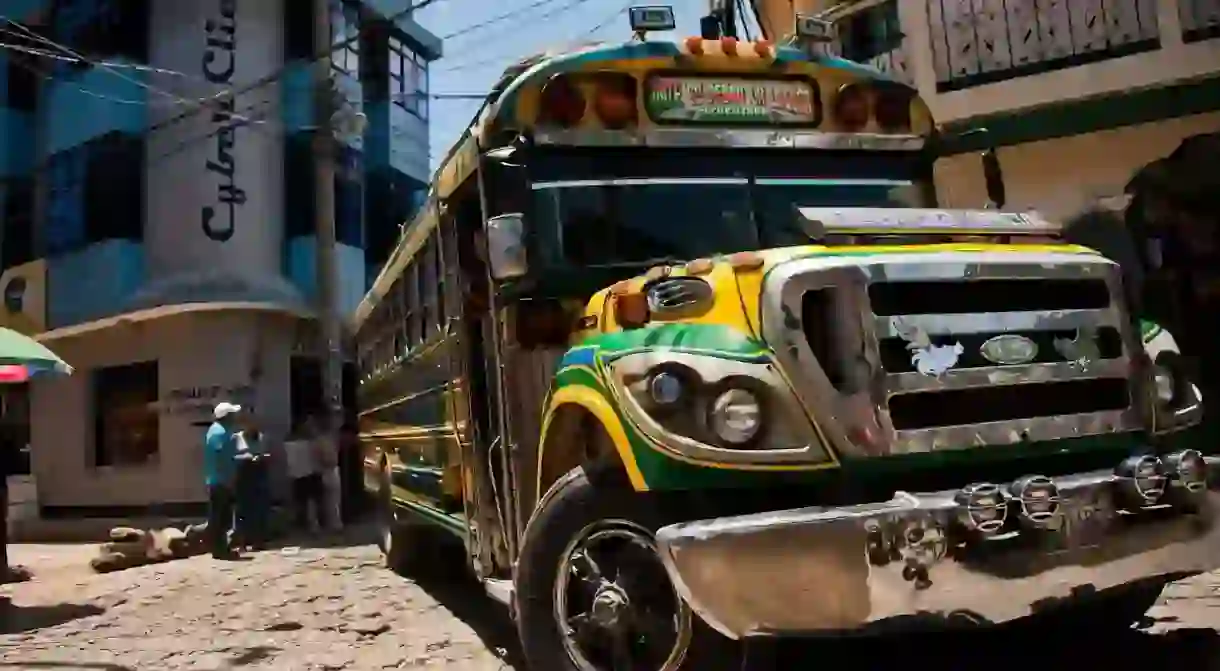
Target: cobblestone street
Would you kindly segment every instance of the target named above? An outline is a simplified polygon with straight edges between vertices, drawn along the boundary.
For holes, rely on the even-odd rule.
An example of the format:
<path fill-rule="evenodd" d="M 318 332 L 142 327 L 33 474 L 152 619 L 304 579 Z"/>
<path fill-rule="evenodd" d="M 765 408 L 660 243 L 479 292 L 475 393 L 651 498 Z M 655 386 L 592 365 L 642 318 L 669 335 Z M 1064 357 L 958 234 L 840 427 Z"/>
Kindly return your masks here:
<path fill-rule="evenodd" d="M 413 582 L 385 570 L 373 545 L 266 552 L 233 563 L 199 557 L 96 576 L 83 567 L 96 549 L 88 546 L 16 546 L 13 560 L 35 569 L 36 580 L 0 589 L 13 600 L 8 617 L 0 622 L 0 669 L 134 671 L 205 669 L 277 669 L 282 671 L 412 669 L 526 671 L 516 658 L 513 632 L 504 611 L 471 584 L 453 580 Z M 1041 642 L 1014 637 L 977 646 L 992 663 L 1002 657 L 1003 668 L 1078 669 L 1082 661 L 1126 667 L 1183 662 L 1200 669 L 1220 669 L 1220 640 L 1212 628 L 1220 623 L 1220 576 L 1212 574 L 1170 586 L 1144 631 L 1132 631 L 1128 638 L 1072 638 L 1073 661 L 1047 655 Z M 908 664 L 917 650 L 943 650 L 960 646 L 943 643 L 869 646 L 855 668 L 888 668 L 896 662 L 870 659 L 878 649 L 902 649 L 901 659 Z M 961 664 L 988 660 L 952 660 L 941 668 L 965 668 Z"/>
<path fill-rule="evenodd" d="M 278 669 L 300 671 L 351 669 L 430 669 L 492 671 L 517 668 L 511 663 L 512 630 L 503 609 L 483 597 L 476 587 L 456 581 L 421 586 L 382 568 L 379 551 L 369 544 L 352 547 L 268 551 L 252 555 L 249 561 L 223 562 L 204 556 L 96 576 L 84 568 L 93 551 L 82 552 L 72 566 L 56 565 L 56 547 L 45 552 L 40 565 L 37 551 L 13 548 L 13 561 L 35 569 L 36 581 L 0 589 L 15 605 L 8 622 L 0 621 L 0 668 L 129 670 Z"/>

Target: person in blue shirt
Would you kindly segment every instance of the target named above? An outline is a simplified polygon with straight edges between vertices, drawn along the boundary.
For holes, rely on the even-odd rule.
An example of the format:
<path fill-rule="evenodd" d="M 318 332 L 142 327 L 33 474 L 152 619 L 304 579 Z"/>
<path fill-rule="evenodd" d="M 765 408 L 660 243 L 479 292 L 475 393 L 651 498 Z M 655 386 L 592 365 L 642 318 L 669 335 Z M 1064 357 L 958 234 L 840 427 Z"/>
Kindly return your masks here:
<path fill-rule="evenodd" d="M 237 442 L 233 433 L 242 406 L 222 401 L 214 407 L 214 420 L 205 433 L 204 458 L 205 480 L 208 491 L 208 532 L 213 557 L 220 559 L 232 558 L 235 554 L 230 546 L 229 536 L 234 520 L 235 493 L 237 465 Z"/>

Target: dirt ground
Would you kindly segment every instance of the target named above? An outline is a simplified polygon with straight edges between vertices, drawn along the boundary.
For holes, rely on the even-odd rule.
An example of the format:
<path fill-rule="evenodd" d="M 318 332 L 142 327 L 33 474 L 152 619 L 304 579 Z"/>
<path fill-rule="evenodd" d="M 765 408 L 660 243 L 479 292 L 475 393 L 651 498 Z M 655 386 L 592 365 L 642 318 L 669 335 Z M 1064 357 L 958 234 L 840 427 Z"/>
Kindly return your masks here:
<path fill-rule="evenodd" d="M 42 669 L 120 671 L 271 669 L 286 671 L 410 669 L 526 671 L 517 654 L 514 631 L 503 608 L 486 598 L 473 583 L 450 579 L 410 581 L 383 568 L 376 547 L 357 539 L 335 547 L 271 550 L 253 555 L 246 561 L 226 562 L 200 557 L 97 576 L 86 568 L 96 546 L 13 546 L 12 560 L 36 571 L 35 581 L 0 588 L 12 603 L 0 617 L 0 669 Z M 1113 668 L 1131 668 L 1186 663 L 1197 669 L 1220 669 L 1220 638 L 1213 627 L 1220 626 L 1220 575 L 1210 574 L 1170 586 L 1142 629 L 1102 640 L 1063 633 L 1068 653 L 1047 654 L 1045 634 L 1014 634 L 996 638 L 971 633 L 936 641 L 894 641 L 854 648 L 852 668 L 897 668 L 929 655 L 942 661 L 939 668 L 1079 669 L 1082 664 Z M 769 668 L 794 668 L 790 663 L 777 663 Z"/>

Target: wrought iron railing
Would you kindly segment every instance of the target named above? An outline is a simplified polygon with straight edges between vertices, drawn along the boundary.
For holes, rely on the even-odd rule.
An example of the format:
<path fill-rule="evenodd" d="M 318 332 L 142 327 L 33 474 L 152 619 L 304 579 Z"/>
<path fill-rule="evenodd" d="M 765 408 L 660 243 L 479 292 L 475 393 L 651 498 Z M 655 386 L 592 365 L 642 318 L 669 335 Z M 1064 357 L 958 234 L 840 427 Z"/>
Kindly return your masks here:
<path fill-rule="evenodd" d="M 1156 0 L 969 0 L 928 0 L 929 28 L 939 91 L 950 91 L 1105 60 L 1160 48 Z M 1194 4 L 1216 5 L 1218 0 L 1194 0 Z M 1193 0 L 1178 0 L 1190 5 Z"/>
<path fill-rule="evenodd" d="M 1220 0 L 1178 0 L 1178 8 L 1184 41 L 1193 42 L 1220 38 Z"/>

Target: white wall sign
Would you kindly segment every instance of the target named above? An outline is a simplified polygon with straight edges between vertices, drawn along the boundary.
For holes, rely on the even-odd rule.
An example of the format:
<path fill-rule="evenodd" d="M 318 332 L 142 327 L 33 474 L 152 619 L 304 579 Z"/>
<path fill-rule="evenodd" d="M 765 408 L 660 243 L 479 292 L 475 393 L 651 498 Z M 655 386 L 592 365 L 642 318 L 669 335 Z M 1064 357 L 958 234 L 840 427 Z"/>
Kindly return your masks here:
<path fill-rule="evenodd" d="M 168 391 L 157 401 L 152 404 L 153 409 L 163 415 L 185 415 L 190 416 L 209 415 L 216 404 L 223 401 L 238 403 L 248 412 L 253 412 L 252 402 L 256 391 L 252 385 L 251 384 L 216 385 L 179 388 Z"/>

